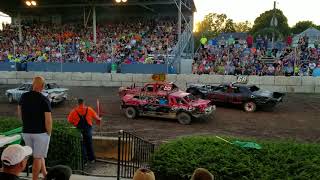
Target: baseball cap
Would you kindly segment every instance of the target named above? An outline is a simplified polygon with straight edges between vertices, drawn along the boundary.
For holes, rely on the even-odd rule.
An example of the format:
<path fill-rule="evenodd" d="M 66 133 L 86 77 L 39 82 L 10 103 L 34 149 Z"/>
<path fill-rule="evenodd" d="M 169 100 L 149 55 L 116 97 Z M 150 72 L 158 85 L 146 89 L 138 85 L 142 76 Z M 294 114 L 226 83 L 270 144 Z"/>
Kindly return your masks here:
<path fill-rule="evenodd" d="M 6 148 L 3 152 L 1 156 L 1 161 L 2 161 L 4 165 L 11 166 L 13 166 L 23 161 L 26 157 L 31 155 L 32 154 L 32 150 L 31 147 L 27 146 L 23 146 L 16 144 L 15 145 L 11 145 Z"/>

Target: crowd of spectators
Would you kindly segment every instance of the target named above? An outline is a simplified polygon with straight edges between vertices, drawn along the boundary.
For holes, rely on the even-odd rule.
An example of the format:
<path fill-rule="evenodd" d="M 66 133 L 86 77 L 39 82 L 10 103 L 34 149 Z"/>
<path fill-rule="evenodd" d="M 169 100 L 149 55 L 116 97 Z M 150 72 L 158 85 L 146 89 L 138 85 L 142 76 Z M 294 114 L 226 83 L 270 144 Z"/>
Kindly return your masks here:
<path fill-rule="evenodd" d="M 138 18 L 134 19 L 108 22 L 97 25 L 97 41 L 96 46 L 93 42 L 93 32 L 92 27 L 84 28 L 84 25 L 70 24 L 63 25 L 41 24 L 33 24 L 29 25 L 25 24 L 22 27 L 22 33 L 23 41 L 19 43 L 19 36 L 18 27 L 11 25 L 3 25 L 3 29 L 0 33 L 0 61 L 8 61 L 21 62 L 25 61 L 40 62 L 92 62 L 96 63 L 113 62 L 131 64 L 137 63 L 160 64 L 165 62 L 167 55 L 171 53 L 177 41 L 177 31 L 175 18 L 164 17 L 150 20 Z"/>
<path fill-rule="evenodd" d="M 208 74 L 231 75 L 257 75 L 261 76 L 265 75 L 274 76 L 272 75 L 301 76 L 305 76 L 312 75 L 313 70 L 319 66 L 320 66 L 320 50 L 316 45 L 316 48 L 309 48 L 308 40 L 309 40 L 307 36 L 302 37 L 299 42 L 298 47 L 292 48 L 292 37 L 289 36 L 286 41 L 284 47 L 280 48 L 281 47 L 270 48 L 270 40 L 266 37 L 257 36 L 255 41 L 251 35 L 248 35 L 246 39 L 236 39 L 231 36 L 227 39 L 222 38 L 220 41 L 207 43 L 203 44 L 194 58 L 192 74 Z"/>

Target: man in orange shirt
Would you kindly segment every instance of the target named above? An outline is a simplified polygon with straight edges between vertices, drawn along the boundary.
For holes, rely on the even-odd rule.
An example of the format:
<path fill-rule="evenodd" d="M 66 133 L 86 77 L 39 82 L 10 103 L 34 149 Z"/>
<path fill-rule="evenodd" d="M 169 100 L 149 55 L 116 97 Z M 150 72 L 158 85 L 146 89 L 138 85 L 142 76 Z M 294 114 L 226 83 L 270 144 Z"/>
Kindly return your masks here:
<path fill-rule="evenodd" d="M 95 119 L 97 125 L 100 125 L 102 118 L 98 116 L 96 112 L 91 107 L 85 106 L 84 100 L 82 99 L 78 99 L 78 106 L 73 109 L 70 113 L 68 117 L 68 121 L 71 123 L 79 129 L 80 129 L 83 137 L 83 141 L 84 147 L 83 146 L 84 157 L 87 157 L 89 162 L 94 163 L 95 161 L 95 157 L 93 149 L 92 136 L 92 126 L 93 124 L 92 119 Z"/>

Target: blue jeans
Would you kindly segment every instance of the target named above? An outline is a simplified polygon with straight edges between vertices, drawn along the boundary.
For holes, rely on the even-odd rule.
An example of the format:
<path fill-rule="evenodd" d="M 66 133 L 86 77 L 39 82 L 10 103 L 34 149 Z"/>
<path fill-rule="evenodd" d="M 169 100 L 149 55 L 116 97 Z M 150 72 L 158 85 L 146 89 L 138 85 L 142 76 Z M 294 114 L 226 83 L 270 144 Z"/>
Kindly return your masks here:
<path fill-rule="evenodd" d="M 86 127 L 86 128 L 81 130 L 81 131 L 83 138 L 83 155 L 85 162 L 86 160 L 91 161 L 95 160 L 94 150 L 93 149 L 92 132 L 92 127 Z"/>

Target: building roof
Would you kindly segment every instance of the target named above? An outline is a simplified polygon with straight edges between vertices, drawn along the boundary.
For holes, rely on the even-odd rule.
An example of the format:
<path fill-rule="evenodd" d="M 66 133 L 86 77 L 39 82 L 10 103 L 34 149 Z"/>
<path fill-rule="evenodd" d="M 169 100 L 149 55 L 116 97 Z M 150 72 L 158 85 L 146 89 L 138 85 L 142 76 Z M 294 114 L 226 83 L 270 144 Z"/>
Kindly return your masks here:
<path fill-rule="evenodd" d="M 19 12 L 23 15 L 27 15 L 30 13 L 39 15 L 54 14 L 59 14 L 64 13 L 71 11 L 71 14 L 75 10 L 83 11 L 84 8 L 90 8 L 94 2 L 97 8 L 101 10 L 106 13 L 111 12 L 111 10 L 120 10 L 119 14 L 120 13 L 124 13 L 128 11 L 137 12 L 150 11 L 156 13 L 160 13 L 166 11 L 177 11 L 176 0 L 127 0 L 127 2 L 118 4 L 113 0 L 34 0 L 39 4 L 35 7 L 29 7 L 25 4 L 25 0 L 1 0 L 0 12 L 1 11 L 11 16 L 15 16 Z M 188 11 L 193 12 L 196 10 L 195 7 L 194 0 L 182 0 L 183 4 L 183 11 Z M 123 12 L 120 11 L 123 10 Z"/>

